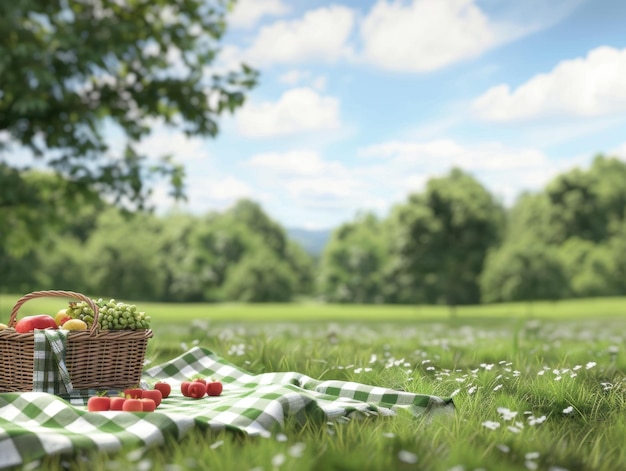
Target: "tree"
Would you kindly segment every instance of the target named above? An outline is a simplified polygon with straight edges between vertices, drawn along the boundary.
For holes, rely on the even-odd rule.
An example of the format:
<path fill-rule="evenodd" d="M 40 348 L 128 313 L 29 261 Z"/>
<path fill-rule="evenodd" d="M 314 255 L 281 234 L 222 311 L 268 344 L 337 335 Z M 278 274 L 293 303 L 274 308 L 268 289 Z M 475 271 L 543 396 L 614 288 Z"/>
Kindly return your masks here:
<path fill-rule="evenodd" d="M 229 273 L 223 287 L 224 299 L 246 302 L 286 302 L 291 300 L 294 293 L 294 275 L 285 261 L 278 258 L 270 251 L 248 253 L 234 266 L 229 269 Z"/>
<path fill-rule="evenodd" d="M 482 298 L 483 302 L 514 301 L 530 301 L 542 299 L 547 299 L 551 300 L 563 298 L 569 294 L 569 285 L 562 262 L 556 250 L 535 237 L 519 237 L 489 252 L 480 279 Z"/>
<path fill-rule="evenodd" d="M 395 281 L 396 293 L 391 293 L 391 299 L 395 302 L 414 302 L 445 303 L 453 309 L 458 304 L 476 303 L 480 301 L 480 290 L 478 281 L 488 249 L 499 242 L 502 234 L 504 221 L 504 210 L 489 192 L 470 175 L 454 168 L 448 176 L 429 180 L 424 194 L 411 194 L 407 203 L 394 208 L 391 217 L 391 228 L 392 243 L 389 279 Z"/>
<path fill-rule="evenodd" d="M 572 237 L 556 250 L 561 257 L 563 268 L 571 289 L 571 294 L 576 297 L 607 296 L 617 294 L 618 284 L 616 277 L 615 257 L 607 243 L 594 243 L 588 240 L 577 237 Z"/>
<path fill-rule="evenodd" d="M 163 175 L 170 179 L 173 196 L 183 196 L 183 169 L 167 156 L 157 164 L 138 152 L 138 143 L 150 133 L 151 125 L 158 121 L 176 127 L 191 136 L 215 136 L 218 132 L 217 117 L 227 110 L 233 111 L 244 103 L 244 94 L 255 85 L 258 73 L 243 64 L 239 70 L 218 74 L 210 70 L 226 27 L 224 17 L 233 0 L 155 0 L 147 1 L 21 0 L 0 3 L 0 136 L 8 135 L 9 141 L 26 147 L 45 164 L 66 177 L 69 183 L 65 189 L 69 195 L 88 189 L 112 195 L 117 203 L 140 208 L 144 206 L 154 175 Z M 107 140 L 104 127 L 114 128 L 123 134 L 124 148 L 117 156 Z M 0 164 L 7 166 L 3 160 L 9 149 L 6 139 L 0 139 Z M 10 184 L 11 173 L 0 171 L 0 187 Z M 13 200 L 0 193 L 0 207 L 12 204 Z"/>
<path fill-rule="evenodd" d="M 319 281 L 319 290 L 326 300 L 333 302 L 372 303 L 379 303 L 383 301 L 383 269 L 387 259 L 387 240 L 384 235 L 383 223 L 371 214 L 360 215 L 352 222 L 344 224 L 335 230 L 323 253 L 320 266 Z"/>

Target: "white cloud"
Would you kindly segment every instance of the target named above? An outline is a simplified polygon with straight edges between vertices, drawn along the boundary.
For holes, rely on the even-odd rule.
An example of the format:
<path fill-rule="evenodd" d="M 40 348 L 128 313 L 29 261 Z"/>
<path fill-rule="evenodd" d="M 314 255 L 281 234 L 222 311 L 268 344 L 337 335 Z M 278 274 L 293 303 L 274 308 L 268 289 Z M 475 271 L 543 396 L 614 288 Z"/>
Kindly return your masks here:
<path fill-rule="evenodd" d="M 477 115 L 485 120 L 507 122 L 557 116 L 594 117 L 626 112 L 626 49 L 621 50 L 606 46 L 590 50 L 586 57 L 563 61 L 548 73 L 539 74 L 512 90 L 508 84 L 501 84 L 492 88 L 473 101 L 473 108 Z"/>
<path fill-rule="evenodd" d="M 234 8 L 227 18 L 228 24 L 234 28 L 252 28 L 263 16 L 279 16 L 289 12 L 289 7 L 280 0 L 237 0 Z"/>
<path fill-rule="evenodd" d="M 564 168 L 552 162 L 539 150 L 532 148 L 510 148 L 498 143 L 491 142 L 467 145 L 448 139 L 427 141 L 392 141 L 374 145 L 361 149 L 359 153 L 362 157 L 370 159 L 384 159 L 384 167 L 377 169 L 379 179 L 396 182 L 394 197 L 397 200 L 404 198 L 407 192 L 421 191 L 428 179 L 447 174 L 455 166 L 469 172 L 485 185 L 489 190 L 509 204 L 513 201 L 519 192 L 528 189 L 537 189 Z"/>
<path fill-rule="evenodd" d="M 301 150 L 295 150 L 282 153 L 275 152 L 258 154 L 252 157 L 246 164 L 257 169 L 271 172 L 278 175 L 289 175 L 312 176 L 323 174 L 327 172 L 342 171 L 343 167 L 337 162 L 332 162 L 324 161 L 316 151 L 305 149 Z"/>
<path fill-rule="evenodd" d="M 286 91 L 277 102 L 247 103 L 237 114 L 237 122 L 239 133 L 249 137 L 266 137 L 292 134 L 310 131 L 334 129 L 341 127 L 339 112 L 339 100 L 333 97 L 321 95 L 311 88 L 301 87 Z"/>
<path fill-rule="evenodd" d="M 301 19 L 285 21 L 278 21 L 272 24 L 261 28 L 259 33 L 250 47 L 240 53 L 244 60 L 257 67 L 265 66 L 275 63 L 291 63 L 312 60 L 333 61 L 350 55 L 351 50 L 347 43 L 355 22 L 355 14 L 350 8 L 334 5 L 330 7 L 307 11 Z"/>
<path fill-rule="evenodd" d="M 314 76 L 312 72 L 307 70 L 293 69 L 283 74 L 278 78 L 279 82 L 290 86 L 294 86 L 302 84 L 307 84 L 317 90 L 322 91 L 326 88 L 327 78 L 325 75 Z"/>
<path fill-rule="evenodd" d="M 216 181 L 211 185 L 206 187 L 206 195 L 215 200 L 235 200 L 246 197 L 249 197 L 253 192 L 252 188 L 246 183 L 240 180 L 230 176 L 227 176 L 226 178 Z"/>
<path fill-rule="evenodd" d="M 427 72 L 441 68 L 455 62 L 476 56 L 507 39 L 498 29 L 472 0 L 415 0 L 407 4 L 400 2 L 389 3 L 385 0 L 379 0 L 361 24 L 361 35 L 364 49 L 363 56 L 365 60 L 377 66 L 392 70 L 416 72 Z"/>
<path fill-rule="evenodd" d="M 182 132 L 173 130 L 161 125 L 155 125 L 150 135 L 142 140 L 137 147 L 138 152 L 154 158 L 160 157 L 164 155 L 172 155 L 176 161 L 183 162 L 192 160 L 203 159 L 208 156 L 208 152 L 202 139 L 189 137 Z"/>

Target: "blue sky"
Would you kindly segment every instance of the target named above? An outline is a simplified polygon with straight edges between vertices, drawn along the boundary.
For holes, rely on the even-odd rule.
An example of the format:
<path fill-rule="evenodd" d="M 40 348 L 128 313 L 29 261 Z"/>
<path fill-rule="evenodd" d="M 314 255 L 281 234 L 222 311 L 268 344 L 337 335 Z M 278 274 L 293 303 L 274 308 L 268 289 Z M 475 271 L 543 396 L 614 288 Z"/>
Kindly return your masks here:
<path fill-rule="evenodd" d="M 181 207 L 196 213 L 224 209 L 241 197 L 256 199 L 270 216 L 285 226 L 328 229 L 352 219 L 360 211 L 372 211 L 384 217 L 392 205 L 403 202 L 410 192 L 421 191 L 429 178 L 444 175 L 455 165 L 467 170 L 509 206 L 521 191 L 541 189 L 553 176 L 577 166 L 585 168 L 598 152 L 626 158 L 626 2 L 622 0 L 390 0 L 368 1 L 240 0 L 229 18 L 229 27 L 217 65 L 220 69 L 244 61 L 260 70 L 260 85 L 251 92 L 244 107 L 232 116 L 220 119 L 221 134 L 214 140 L 189 139 L 175 131 L 159 129 L 142 146 L 148 153 L 172 152 L 186 166 L 188 202 Z M 165 188 L 157 188 L 154 201 L 162 208 L 168 207 Z"/>

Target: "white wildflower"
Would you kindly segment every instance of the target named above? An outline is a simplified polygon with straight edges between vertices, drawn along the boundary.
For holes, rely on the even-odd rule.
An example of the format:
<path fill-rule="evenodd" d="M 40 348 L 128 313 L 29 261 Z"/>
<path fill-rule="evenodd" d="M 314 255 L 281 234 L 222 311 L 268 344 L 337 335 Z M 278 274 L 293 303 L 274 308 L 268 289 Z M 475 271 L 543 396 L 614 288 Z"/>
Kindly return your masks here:
<path fill-rule="evenodd" d="M 282 453 L 276 454 L 278 455 L 273 456 L 271 462 L 273 467 L 278 468 L 284 464 L 286 460 L 285 455 Z"/>
<path fill-rule="evenodd" d="M 417 463 L 418 459 L 417 455 L 411 452 L 404 450 L 400 450 L 398 453 L 398 459 L 402 462 L 410 464 L 414 464 Z"/>
<path fill-rule="evenodd" d="M 586 369 L 590 369 L 596 366 L 598 364 L 595 362 L 591 361 L 586 364 Z"/>
<path fill-rule="evenodd" d="M 546 418 L 547 418 L 545 415 L 538 418 L 532 415 L 530 417 L 529 415 L 528 421 L 529 425 L 534 426 L 542 423 L 545 422 Z"/>
<path fill-rule="evenodd" d="M 306 444 L 302 442 L 297 442 L 289 448 L 288 452 L 290 456 L 295 457 L 293 458 L 298 458 L 302 457 L 306 448 Z"/>
<path fill-rule="evenodd" d="M 490 421 L 486 421 L 482 423 L 483 426 L 491 430 L 495 430 L 501 426 L 502 425 L 498 422 Z"/>
<path fill-rule="evenodd" d="M 503 420 L 508 421 L 514 419 L 517 415 L 517 411 L 511 411 L 510 409 L 502 407 L 498 407 L 497 410 Z"/>
<path fill-rule="evenodd" d="M 526 468 L 530 470 L 534 470 L 538 469 L 538 465 L 536 462 L 532 461 L 526 461 L 525 464 Z"/>
<path fill-rule="evenodd" d="M 565 414 L 569 414 L 573 412 L 573 406 L 570 406 L 566 408 L 561 411 Z"/>

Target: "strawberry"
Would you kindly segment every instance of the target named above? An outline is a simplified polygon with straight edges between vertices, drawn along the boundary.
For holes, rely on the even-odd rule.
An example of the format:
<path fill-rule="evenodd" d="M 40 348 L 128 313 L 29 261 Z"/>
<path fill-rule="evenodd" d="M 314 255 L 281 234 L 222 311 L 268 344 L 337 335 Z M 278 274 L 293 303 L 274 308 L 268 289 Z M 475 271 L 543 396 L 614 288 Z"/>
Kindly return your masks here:
<path fill-rule="evenodd" d="M 127 398 L 124 402 L 122 408 L 123 411 L 130 412 L 142 412 L 143 410 L 143 404 L 141 400 L 142 399 L 137 399 Z"/>
<path fill-rule="evenodd" d="M 171 392 L 171 385 L 166 382 L 160 381 L 154 385 L 154 389 L 156 389 L 160 391 L 163 399 L 168 398 Z"/>
<path fill-rule="evenodd" d="M 142 403 L 142 411 L 145 412 L 154 412 L 156 408 L 156 404 L 154 400 L 149 398 L 143 398 L 138 400 Z"/>
<path fill-rule="evenodd" d="M 155 405 L 155 408 L 159 406 L 162 400 L 162 394 L 160 390 L 156 389 L 152 390 L 146 390 L 142 391 L 142 399 L 150 399 L 154 401 Z"/>
<path fill-rule="evenodd" d="M 220 396 L 223 390 L 223 386 L 221 382 L 219 381 L 212 381 L 207 383 L 206 388 L 207 395 L 212 396 Z"/>
<path fill-rule="evenodd" d="M 109 397 L 103 396 L 93 396 L 88 399 L 87 407 L 89 412 L 97 412 L 106 411 L 110 410 L 111 401 Z"/>
<path fill-rule="evenodd" d="M 206 387 L 202 382 L 196 381 L 194 381 L 189 384 L 188 389 L 188 396 L 193 398 L 196 399 L 202 398 L 206 393 Z"/>
<path fill-rule="evenodd" d="M 123 405 L 126 400 L 126 397 L 122 396 L 116 396 L 118 397 L 114 397 L 110 398 L 110 410 L 115 411 L 119 411 L 123 410 Z"/>
<path fill-rule="evenodd" d="M 182 383 L 181 384 L 181 392 L 185 397 L 189 397 L 189 393 L 188 392 L 189 386 L 193 383 L 186 381 Z"/>
<path fill-rule="evenodd" d="M 139 388 L 129 388 L 124 390 L 124 395 L 127 397 L 134 399 L 138 399 L 142 398 L 143 390 Z"/>

